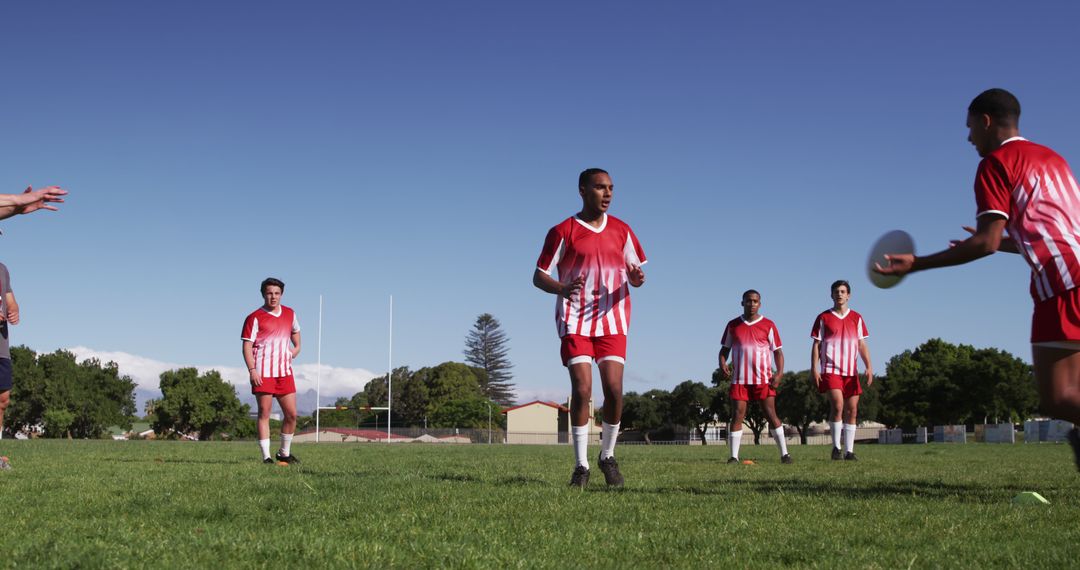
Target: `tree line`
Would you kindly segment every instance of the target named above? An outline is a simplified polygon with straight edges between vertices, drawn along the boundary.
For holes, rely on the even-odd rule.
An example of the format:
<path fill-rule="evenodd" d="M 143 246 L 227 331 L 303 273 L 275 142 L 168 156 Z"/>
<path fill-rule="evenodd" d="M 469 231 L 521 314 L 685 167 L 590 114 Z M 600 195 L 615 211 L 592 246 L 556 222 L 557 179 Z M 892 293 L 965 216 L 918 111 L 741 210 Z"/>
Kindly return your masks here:
<path fill-rule="evenodd" d="M 884 374 L 864 390 L 859 406 L 859 419 L 907 429 L 932 425 L 1019 422 L 1036 415 L 1038 399 L 1031 366 L 1006 351 L 952 344 L 936 338 L 889 359 Z M 136 417 L 134 380 L 119 373 L 117 365 L 92 359 L 79 363 L 73 354 L 63 350 L 41 355 L 22 345 L 11 349 L 14 385 L 4 427 L 9 431 L 38 430 L 46 437 L 105 438 L 110 425 L 130 429 Z M 504 402 L 497 401 L 486 369 L 455 361 L 414 370 L 402 366 L 392 371 L 393 426 L 487 428 L 489 415 L 494 427 L 505 427 Z M 192 436 L 202 440 L 219 437 L 248 438 L 255 434 L 249 406 L 240 402 L 235 388 L 213 370 L 199 374 L 195 368 L 181 368 L 160 374 L 161 398 L 147 402 L 147 418 L 160 437 Z M 715 421 L 725 422 L 731 410 L 726 381 L 717 369 L 708 384 L 690 379 L 669 390 L 656 389 L 643 393 L 628 392 L 624 397 L 623 430 L 648 440 L 671 439 L 676 430 L 689 430 L 703 440 L 706 428 Z M 826 420 L 827 403 L 815 388 L 808 370 L 786 373 L 778 387 L 777 410 L 784 423 L 795 428 L 805 443 L 810 424 Z M 335 404 L 346 409 L 324 412 L 319 420 L 323 426 L 357 427 L 386 425 L 386 413 L 368 409 L 387 405 L 387 377 L 373 379 L 351 397 L 337 399 Z M 750 405 L 746 422 L 757 440 L 767 427 L 758 407 Z M 299 429 L 314 425 L 313 417 L 301 418 Z"/>
<path fill-rule="evenodd" d="M 859 402 L 859 419 L 911 430 L 918 426 L 994 423 L 1018 423 L 1037 415 L 1038 397 L 1031 366 L 1006 351 L 992 348 L 977 349 L 969 345 L 955 345 L 939 339 L 930 339 L 916 348 L 892 357 L 885 367 L 886 374 L 877 377 L 872 385 L 866 386 Z M 728 395 L 728 382 L 717 369 L 712 376 L 711 385 L 689 379 L 670 390 L 651 390 L 641 394 L 630 392 L 624 395 L 622 429 L 640 434 L 645 441 L 674 438 L 676 429 L 689 429 L 704 442 L 706 427 L 717 422 L 726 423 L 730 415 L 731 404 Z M 777 387 L 776 408 L 782 421 L 796 429 L 802 443 L 806 443 L 809 425 L 827 420 L 828 407 L 825 397 L 817 392 L 809 370 L 786 373 Z M 745 425 L 752 431 L 756 444 L 768 426 L 758 406 L 749 406 Z"/>

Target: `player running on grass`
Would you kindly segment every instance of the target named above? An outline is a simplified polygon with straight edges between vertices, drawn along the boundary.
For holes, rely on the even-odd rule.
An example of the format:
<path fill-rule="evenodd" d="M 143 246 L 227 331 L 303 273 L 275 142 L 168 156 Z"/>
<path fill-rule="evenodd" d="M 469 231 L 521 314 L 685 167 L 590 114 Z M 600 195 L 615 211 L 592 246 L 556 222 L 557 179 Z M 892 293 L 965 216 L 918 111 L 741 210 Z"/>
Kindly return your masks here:
<path fill-rule="evenodd" d="M 1022 255 L 1031 268 L 1031 294 L 1034 300 L 1031 336 L 1033 364 L 1042 413 L 1080 425 L 1080 287 L 1080 189 L 1066 161 L 1052 150 L 1022 138 L 1019 131 L 1020 104 L 1015 96 L 1003 89 L 990 89 L 978 95 L 969 105 L 967 117 L 968 139 L 982 158 L 975 176 L 976 228 L 965 227 L 972 235 L 966 239 L 954 242 L 950 248 L 928 256 L 886 255 L 888 266 L 875 268 L 880 274 L 900 276 L 917 271 L 967 263 L 1001 250 Z M 1080 470 L 1080 430 L 1075 426 L 1068 436 Z"/>
<path fill-rule="evenodd" d="M 833 446 L 832 460 L 857 460 L 853 450 L 857 421 L 857 406 L 862 389 L 858 380 L 857 359 L 861 357 L 865 367 L 867 387 L 874 381 L 869 351 L 866 341 L 868 331 L 863 316 L 848 307 L 851 292 L 849 282 L 840 279 L 831 285 L 832 309 L 822 312 L 816 319 L 812 328 L 811 372 L 815 383 L 820 393 L 827 394 L 830 402 L 830 425 Z M 843 438 L 843 453 L 841 449 L 841 427 Z"/>
<path fill-rule="evenodd" d="M 749 400 L 760 402 L 781 454 L 781 463 L 794 463 L 788 452 L 782 424 L 775 410 L 776 387 L 783 376 L 784 358 L 780 336 L 774 322 L 758 314 L 761 303 L 760 293 L 752 289 L 742 293 L 743 314 L 727 323 L 721 341 L 722 347 L 719 353 L 719 364 L 722 372 L 731 382 L 729 394 L 732 401 L 733 411 L 729 432 L 731 455 L 727 463 L 738 463 L 744 420 Z M 730 367 L 727 360 L 729 353 L 733 357 Z"/>
<path fill-rule="evenodd" d="M 582 201 L 581 211 L 552 228 L 547 235 L 533 277 L 533 284 L 542 290 L 556 295 L 556 323 L 561 342 L 561 358 L 569 372 L 572 390 L 570 418 L 576 465 L 569 485 L 584 488 L 588 483 L 590 475 L 587 450 L 592 384 L 592 361 L 597 363 L 604 395 L 602 441 L 598 464 L 609 486 L 622 486 L 624 481 L 613 453 L 621 420 L 626 341 L 631 315 L 630 286 L 639 287 L 646 281 L 641 267 L 647 259 L 634 233 L 626 223 L 607 214 L 615 188 L 608 173 L 600 168 L 589 168 L 579 175 L 579 191 Z M 551 274 L 558 269 L 558 280 Z"/>
<path fill-rule="evenodd" d="M 277 399 L 283 415 L 281 430 L 281 447 L 275 456 L 278 462 L 299 463 L 298 458 L 291 454 L 291 444 L 297 420 L 296 401 L 292 362 L 300 352 L 301 344 L 299 323 L 292 308 L 280 305 L 285 283 L 275 278 L 267 278 L 261 284 L 260 289 L 265 304 L 246 317 L 242 331 L 242 350 L 250 381 L 258 406 L 257 431 L 264 463 L 273 464 L 270 454 L 270 429 L 269 422 L 273 401 Z"/>

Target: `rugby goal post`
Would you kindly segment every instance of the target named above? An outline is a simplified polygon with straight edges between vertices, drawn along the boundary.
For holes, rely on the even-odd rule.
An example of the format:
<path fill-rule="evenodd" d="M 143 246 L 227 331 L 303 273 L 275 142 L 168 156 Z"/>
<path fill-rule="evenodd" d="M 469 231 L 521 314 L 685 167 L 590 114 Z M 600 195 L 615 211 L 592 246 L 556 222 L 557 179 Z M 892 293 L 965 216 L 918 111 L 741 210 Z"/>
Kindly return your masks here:
<path fill-rule="evenodd" d="M 315 418 L 316 422 L 316 443 L 320 442 L 320 411 L 325 410 L 340 411 L 350 409 L 350 406 L 321 406 L 321 347 L 323 304 L 323 298 L 320 294 L 319 301 L 319 317 L 317 351 L 317 386 Z M 389 302 L 390 315 L 388 340 L 387 407 L 362 406 L 363 411 L 387 411 L 387 433 L 386 442 L 390 443 L 391 437 L 392 376 L 392 344 L 393 322 L 393 298 L 391 294 Z"/>

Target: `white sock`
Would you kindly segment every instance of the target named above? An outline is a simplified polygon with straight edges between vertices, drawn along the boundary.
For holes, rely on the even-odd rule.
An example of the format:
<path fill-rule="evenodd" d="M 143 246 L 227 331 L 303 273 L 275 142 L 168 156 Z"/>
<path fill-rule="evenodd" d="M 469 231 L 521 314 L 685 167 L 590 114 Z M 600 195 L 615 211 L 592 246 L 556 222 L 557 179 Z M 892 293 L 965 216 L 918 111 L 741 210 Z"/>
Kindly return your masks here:
<path fill-rule="evenodd" d="M 853 424 L 848 424 L 843 427 L 844 435 L 844 446 L 845 452 L 853 453 L 853 449 L 855 437 L 856 429 L 857 426 Z"/>
<path fill-rule="evenodd" d="M 773 429 L 773 437 L 779 447 L 781 452 L 781 456 L 788 455 L 786 440 L 784 434 L 784 430 L 782 425 Z"/>
<path fill-rule="evenodd" d="M 270 439 L 259 439 L 258 441 L 264 460 L 270 458 Z"/>
<path fill-rule="evenodd" d="M 841 449 L 841 432 L 843 424 L 841 421 L 834 421 L 830 423 L 830 428 L 832 439 L 834 449 Z"/>
<path fill-rule="evenodd" d="M 281 435 L 281 455 L 286 457 L 291 455 L 291 444 L 293 437 L 292 433 L 287 434 L 283 433 Z"/>
<path fill-rule="evenodd" d="M 614 448 L 617 440 L 620 424 L 609 424 L 603 421 L 602 426 L 602 445 L 599 459 L 603 460 L 614 456 Z"/>
<path fill-rule="evenodd" d="M 577 465 L 589 468 L 587 453 L 587 448 L 589 433 L 589 424 L 581 426 L 571 426 L 573 444 Z"/>
<path fill-rule="evenodd" d="M 739 450 L 741 445 L 741 441 L 743 433 L 742 430 L 734 431 L 729 436 L 731 451 L 731 457 L 738 459 L 739 455 Z"/>

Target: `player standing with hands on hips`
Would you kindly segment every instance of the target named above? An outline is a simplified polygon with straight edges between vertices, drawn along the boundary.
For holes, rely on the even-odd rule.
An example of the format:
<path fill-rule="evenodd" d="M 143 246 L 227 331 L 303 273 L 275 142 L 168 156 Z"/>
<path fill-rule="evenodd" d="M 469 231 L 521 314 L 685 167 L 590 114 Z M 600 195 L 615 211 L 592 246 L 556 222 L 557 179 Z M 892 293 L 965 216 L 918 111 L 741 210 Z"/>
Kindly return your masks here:
<path fill-rule="evenodd" d="M 242 350 L 250 381 L 258 406 L 257 428 L 260 448 L 264 463 L 273 464 L 270 454 L 270 429 L 269 422 L 273 401 L 277 399 L 283 415 L 281 431 L 281 447 L 276 456 L 277 461 L 293 464 L 300 462 L 291 452 L 291 444 L 297 421 L 295 386 L 291 362 L 299 355 L 301 346 L 299 322 L 292 308 L 280 305 L 285 283 L 275 278 L 267 278 L 261 283 L 260 290 L 264 300 L 263 306 L 253 312 L 245 319 L 242 331 Z"/>
<path fill-rule="evenodd" d="M 1080 254 L 1080 189 L 1066 161 L 1051 149 L 1025 140 L 1019 133 L 1020 103 L 1014 95 L 1003 89 L 990 89 L 978 95 L 969 105 L 967 116 L 968 139 L 982 158 L 975 176 L 976 228 L 964 227 L 973 235 L 936 254 L 921 256 L 909 254 L 886 255 L 887 266 L 874 268 L 880 274 L 901 276 L 918 271 L 967 263 L 999 251 L 1021 254 L 1031 268 L 1031 294 L 1034 300 L 1031 336 L 1033 365 L 1042 413 L 1080 425 Z M 1068 437 L 1080 470 L 1080 429 L 1074 427 Z"/>
<path fill-rule="evenodd" d="M 631 315 L 630 286 L 639 287 L 646 281 L 641 267 L 647 260 L 636 236 L 626 223 L 608 214 L 614 188 L 610 175 L 600 168 L 589 168 L 579 175 L 578 188 L 582 201 L 581 211 L 549 230 L 533 276 L 533 286 L 556 296 L 556 323 L 561 342 L 561 359 L 568 370 L 572 387 L 570 412 L 571 430 L 576 463 L 569 485 L 583 488 L 587 486 L 590 474 L 587 449 L 592 388 L 592 361 L 598 365 L 604 395 L 602 437 L 602 446 L 598 464 L 609 486 L 623 486 L 623 477 L 613 454 L 621 420 L 626 341 Z M 558 279 L 552 276 L 557 269 Z"/>
<path fill-rule="evenodd" d="M 788 453 L 783 427 L 775 408 L 776 385 L 781 381 L 784 369 L 784 358 L 781 340 L 775 323 L 759 314 L 761 296 L 758 291 L 751 289 L 742 294 L 743 315 L 732 320 L 726 325 L 721 341 L 722 347 L 719 353 L 719 365 L 724 376 L 729 378 L 731 383 L 729 393 L 733 406 L 733 416 L 729 428 L 729 437 L 731 453 L 728 463 L 738 463 L 744 421 L 749 401 L 759 401 L 769 424 L 773 431 L 773 436 L 780 450 L 782 463 L 789 464 L 794 462 Z M 730 367 L 726 358 L 733 356 Z"/>
<path fill-rule="evenodd" d="M 831 285 L 832 309 L 822 312 L 816 319 L 812 328 L 811 372 L 819 392 L 828 395 L 830 403 L 830 425 L 833 446 L 832 460 L 857 460 L 853 450 L 857 421 L 857 406 L 862 389 L 858 381 L 857 360 L 860 356 L 864 363 L 868 387 L 873 383 L 873 374 L 868 345 L 865 340 L 869 335 L 863 316 L 848 307 L 851 292 L 849 282 L 840 279 Z M 843 437 L 843 453 L 841 449 L 841 430 Z"/>

